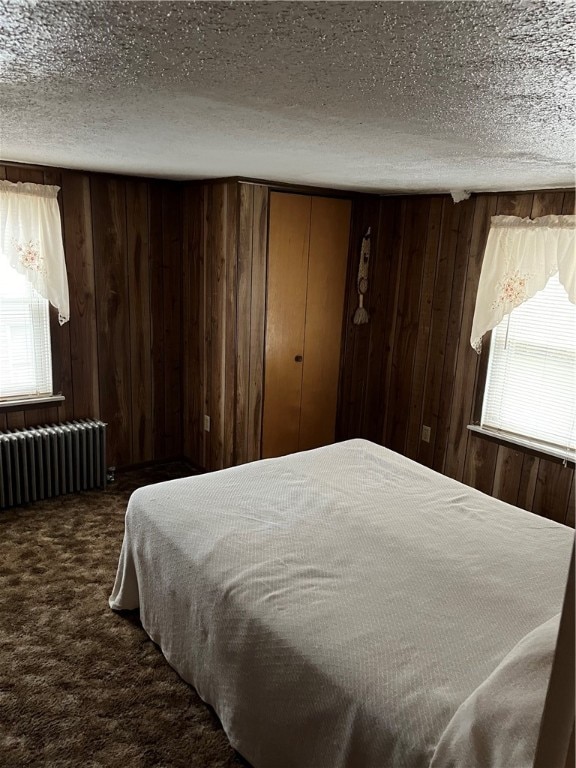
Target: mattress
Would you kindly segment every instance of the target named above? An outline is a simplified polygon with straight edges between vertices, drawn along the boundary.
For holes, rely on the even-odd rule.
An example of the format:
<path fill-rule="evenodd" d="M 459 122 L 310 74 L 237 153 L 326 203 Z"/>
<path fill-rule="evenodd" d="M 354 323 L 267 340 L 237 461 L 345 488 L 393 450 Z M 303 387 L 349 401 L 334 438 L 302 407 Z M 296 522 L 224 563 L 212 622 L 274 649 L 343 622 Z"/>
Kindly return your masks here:
<path fill-rule="evenodd" d="M 531 765 L 551 664 L 573 538 L 571 529 L 496 500 L 368 441 L 353 440 L 311 451 L 139 489 L 130 498 L 118 571 L 109 606 L 116 610 L 139 608 L 143 627 L 175 669 L 217 713 L 232 745 L 256 768 L 463 768 Z"/>

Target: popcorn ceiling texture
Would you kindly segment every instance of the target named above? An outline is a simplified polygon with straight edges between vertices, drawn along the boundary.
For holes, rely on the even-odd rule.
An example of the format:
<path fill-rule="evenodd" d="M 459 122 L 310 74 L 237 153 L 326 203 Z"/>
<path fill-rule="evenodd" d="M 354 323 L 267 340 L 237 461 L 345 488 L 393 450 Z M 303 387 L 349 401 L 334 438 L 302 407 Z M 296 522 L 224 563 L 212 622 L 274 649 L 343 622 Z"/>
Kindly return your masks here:
<path fill-rule="evenodd" d="M 410 2 L 20 2 L 0 0 L 0 158 L 7 160 L 175 178 L 237 176 L 374 191 L 472 190 L 538 188 L 573 184 L 575 95 L 574 70 L 576 19 L 574 3 L 545 0 Z"/>

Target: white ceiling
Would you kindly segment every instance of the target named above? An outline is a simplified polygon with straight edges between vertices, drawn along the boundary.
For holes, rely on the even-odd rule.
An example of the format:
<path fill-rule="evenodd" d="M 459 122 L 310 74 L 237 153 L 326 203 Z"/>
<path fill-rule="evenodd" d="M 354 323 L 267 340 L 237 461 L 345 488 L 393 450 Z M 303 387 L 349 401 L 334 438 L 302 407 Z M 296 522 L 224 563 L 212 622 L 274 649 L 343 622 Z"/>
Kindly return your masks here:
<path fill-rule="evenodd" d="M 56 2 L 0 0 L 0 157 L 4 160 L 174 178 L 238 176 L 373 191 L 484 190 L 540 188 L 573 185 L 575 96 L 574 75 L 576 16 L 573 2 L 553 0 L 410 2 Z"/>

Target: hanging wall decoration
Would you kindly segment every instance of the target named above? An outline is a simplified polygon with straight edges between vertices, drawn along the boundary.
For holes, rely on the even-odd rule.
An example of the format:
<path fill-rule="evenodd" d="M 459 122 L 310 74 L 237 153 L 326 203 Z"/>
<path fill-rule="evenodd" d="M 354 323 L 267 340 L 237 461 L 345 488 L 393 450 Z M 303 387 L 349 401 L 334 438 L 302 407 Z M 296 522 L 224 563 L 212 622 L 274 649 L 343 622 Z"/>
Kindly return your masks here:
<path fill-rule="evenodd" d="M 354 324 L 359 325 L 368 323 L 369 319 L 369 315 L 363 304 L 364 298 L 368 288 L 368 273 L 370 253 L 371 229 L 369 226 L 362 240 L 357 282 L 357 289 L 359 300 L 358 307 L 355 312 L 353 319 Z"/>

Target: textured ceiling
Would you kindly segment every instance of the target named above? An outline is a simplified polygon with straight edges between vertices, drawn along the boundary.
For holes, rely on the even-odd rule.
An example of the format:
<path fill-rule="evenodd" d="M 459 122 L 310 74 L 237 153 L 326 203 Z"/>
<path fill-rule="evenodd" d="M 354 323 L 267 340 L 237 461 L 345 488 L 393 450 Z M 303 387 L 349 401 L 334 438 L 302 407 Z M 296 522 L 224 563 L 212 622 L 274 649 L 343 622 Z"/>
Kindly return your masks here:
<path fill-rule="evenodd" d="M 573 184 L 575 103 L 574 70 L 576 18 L 574 2 L 551 1 L 351 2 L 27 2 L 0 0 L 0 157 L 5 160 L 177 178 L 236 176 L 375 191 L 540 188 Z"/>

